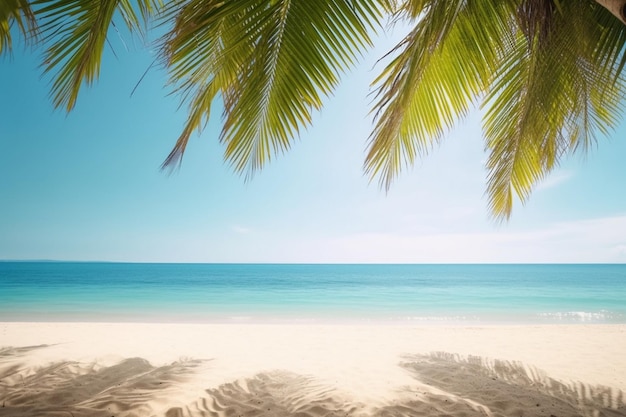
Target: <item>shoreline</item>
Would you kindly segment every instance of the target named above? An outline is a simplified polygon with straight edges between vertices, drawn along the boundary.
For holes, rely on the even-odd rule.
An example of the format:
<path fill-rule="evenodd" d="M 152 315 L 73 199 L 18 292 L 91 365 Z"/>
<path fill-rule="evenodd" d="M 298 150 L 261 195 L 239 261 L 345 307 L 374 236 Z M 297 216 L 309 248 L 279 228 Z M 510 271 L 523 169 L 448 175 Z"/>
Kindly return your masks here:
<path fill-rule="evenodd" d="M 626 415 L 626 408 L 619 408 L 626 391 L 626 324 L 451 325 L 447 324 L 336 324 L 178 323 L 0 322 L 0 370 L 15 369 L 0 385 L 0 398 L 27 404 L 31 401 L 43 406 L 37 396 L 29 397 L 18 381 L 26 378 L 40 391 L 52 385 L 44 377 L 53 365 L 67 364 L 68 373 L 56 377 L 72 377 L 63 384 L 74 386 L 69 381 L 87 377 L 92 372 L 110 372 L 111 379 L 126 390 L 115 395 L 123 399 L 130 389 L 128 384 L 140 377 L 130 375 L 135 368 L 140 375 L 159 374 L 168 388 L 144 404 L 151 412 L 134 410 L 135 415 L 200 416 L 200 411 L 191 412 L 210 394 L 215 401 L 226 401 L 245 415 L 241 401 L 251 392 L 272 396 L 274 403 L 298 397 L 297 404 L 314 403 L 324 391 L 326 407 L 340 400 L 359 405 L 360 415 L 377 415 L 379 408 L 420 395 L 429 399 L 409 407 L 414 412 L 433 406 L 445 415 L 463 414 L 462 410 L 477 402 L 497 415 L 510 415 L 512 408 L 498 414 L 498 404 L 490 402 L 489 395 L 473 395 L 483 389 L 500 391 L 508 406 L 520 407 L 522 395 L 545 405 L 547 395 L 575 395 L 614 397 L 610 415 Z M 454 399 L 457 408 L 448 410 L 437 398 Z M 5 409 L 0 414 L 21 416 L 19 408 Z M 237 398 L 223 397 L 237 391 Z M 120 409 L 115 417 L 128 415 Z M 271 390 L 281 385 L 280 394 Z M 390 410 L 387 415 L 402 415 Z M 83 415 L 74 408 L 75 417 Z M 561 385 L 560 394 L 553 390 Z"/>
<path fill-rule="evenodd" d="M 245 325 L 309 325 L 388 326 L 449 326 L 460 327 L 527 326 L 613 325 L 626 325 L 626 316 L 612 317 L 605 312 L 574 312 L 542 313 L 532 317 L 525 315 L 520 316 L 496 314 L 491 316 L 457 315 L 441 315 L 413 316 L 409 315 L 377 316 L 348 315 L 340 313 L 336 314 L 299 316 L 284 314 L 263 314 L 255 313 L 234 315 L 204 314 L 193 315 L 185 314 L 136 314 L 114 313 L 110 311 L 76 318 L 77 314 L 65 315 L 50 314 L 48 318 L 37 315 L 0 314 L 0 323 L 49 323 L 152 324 Z"/>

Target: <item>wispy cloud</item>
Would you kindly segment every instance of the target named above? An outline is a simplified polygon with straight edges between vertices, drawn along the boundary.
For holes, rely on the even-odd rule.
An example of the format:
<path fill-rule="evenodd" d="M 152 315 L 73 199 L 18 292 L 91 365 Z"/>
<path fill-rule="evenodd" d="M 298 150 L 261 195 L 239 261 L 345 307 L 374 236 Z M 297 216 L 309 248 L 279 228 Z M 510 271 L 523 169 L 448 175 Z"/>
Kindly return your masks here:
<path fill-rule="evenodd" d="M 386 233 L 364 233 L 331 239 L 327 244 L 327 253 L 320 254 L 332 262 L 351 262 L 446 263 L 450 262 L 467 263 L 495 262 L 546 263 L 613 262 L 623 262 L 626 257 L 626 245 L 623 240 L 626 235 L 626 214 L 619 216 L 555 223 L 544 228 L 520 231 L 497 231 L 485 233 L 440 233 L 405 235 Z"/>
<path fill-rule="evenodd" d="M 574 176 L 574 172 L 570 171 L 559 171 L 550 175 L 543 181 L 538 184 L 535 191 L 539 191 L 548 189 L 553 188 L 569 180 Z"/>
<path fill-rule="evenodd" d="M 251 229 L 240 225 L 235 225 L 231 227 L 233 231 L 238 234 L 249 234 L 251 231 Z"/>

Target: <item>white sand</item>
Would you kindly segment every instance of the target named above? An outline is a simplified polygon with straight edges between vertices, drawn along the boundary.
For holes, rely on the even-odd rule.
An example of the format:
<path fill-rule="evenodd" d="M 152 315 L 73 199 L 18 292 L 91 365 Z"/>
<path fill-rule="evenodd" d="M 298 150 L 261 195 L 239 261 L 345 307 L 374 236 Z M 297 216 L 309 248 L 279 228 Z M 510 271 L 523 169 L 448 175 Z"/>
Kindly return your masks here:
<path fill-rule="evenodd" d="M 294 325 L 74 323 L 0 323 L 0 374 L 0 415 L 118 416 L 295 415 L 318 417 L 334 413 L 340 415 L 394 416 L 407 415 L 626 415 L 622 391 L 626 391 L 626 325 L 570 325 L 465 327 L 390 325 Z M 48 346 L 29 349 L 16 349 L 40 345 Z"/>

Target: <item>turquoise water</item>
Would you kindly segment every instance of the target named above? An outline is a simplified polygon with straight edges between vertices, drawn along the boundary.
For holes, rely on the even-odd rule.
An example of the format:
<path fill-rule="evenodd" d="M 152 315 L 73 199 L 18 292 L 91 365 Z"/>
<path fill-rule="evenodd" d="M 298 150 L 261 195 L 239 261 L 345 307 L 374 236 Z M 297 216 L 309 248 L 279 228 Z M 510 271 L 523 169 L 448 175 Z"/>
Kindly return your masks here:
<path fill-rule="evenodd" d="M 503 323 L 626 323 L 626 265 L 285 265 L 261 264 L 136 264 L 114 263 L 16 262 L 0 262 L 0 321 L 91 321 L 244 322 L 376 322 L 482 324 Z"/>

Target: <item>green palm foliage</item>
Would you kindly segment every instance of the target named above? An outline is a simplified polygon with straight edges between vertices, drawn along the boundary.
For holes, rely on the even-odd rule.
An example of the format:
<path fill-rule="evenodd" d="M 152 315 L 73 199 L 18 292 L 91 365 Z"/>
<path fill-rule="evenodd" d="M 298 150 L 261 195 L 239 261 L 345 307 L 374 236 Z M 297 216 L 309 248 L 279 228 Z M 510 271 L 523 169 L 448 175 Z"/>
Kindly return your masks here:
<path fill-rule="evenodd" d="M 53 72 L 54 78 L 51 89 L 51 96 L 56 107 L 64 107 L 69 111 L 75 106 L 79 90 L 83 83 L 92 84 L 99 74 L 101 61 L 109 29 L 113 24 L 113 17 L 118 15 L 131 31 L 141 31 L 147 21 L 155 12 L 159 5 L 158 0 L 138 0 L 134 2 L 127 0 L 34 0 L 32 3 L 37 15 L 41 32 L 47 46 L 44 61 L 44 73 Z"/>
<path fill-rule="evenodd" d="M 491 206 L 494 213 L 508 216 L 511 210 L 513 192 L 526 200 L 535 183 L 546 175 L 558 162 L 561 156 L 578 149 L 587 149 L 594 141 L 594 131 L 608 133 L 608 128 L 616 124 L 621 108 L 620 101 L 624 96 L 623 80 L 618 77 L 624 59 L 614 66 L 615 54 L 607 55 L 600 48 L 606 48 L 603 37 L 616 36 L 611 41 L 620 46 L 620 55 L 623 51 L 625 31 L 622 24 L 598 7 L 592 8 L 582 2 L 562 2 L 568 17 L 561 13 L 553 13 L 546 17 L 547 21 L 540 27 L 526 26 L 527 30 L 512 37 L 485 100 L 484 132 L 490 154 L 487 166 L 490 172 L 488 183 Z M 615 31 L 607 30 L 615 21 L 617 27 Z M 584 24 L 587 19 L 599 23 L 595 25 Z"/>
<path fill-rule="evenodd" d="M 37 27 L 36 18 L 31 8 L 28 0 L 3 0 L 0 4 L 0 54 L 12 50 L 12 37 L 11 30 L 13 26 L 16 26 L 18 31 L 27 39 L 31 39 L 37 35 Z"/>
<path fill-rule="evenodd" d="M 358 54 L 371 44 L 370 35 L 381 15 L 381 9 L 373 2 L 356 2 L 349 0 L 308 1 L 296 0 L 265 1 L 243 0 L 229 2 L 193 0 L 182 4 L 175 14 L 175 26 L 163 43 L 164 59 L 170 71 L 172 84 L 176 85 L 190 103 L 189 117 L 184 130 L 164 165 L 171 165 L 180 160 L 192 132 L 202 127 L 203 121 L 208 118 L 213 100 L 219 93 L 224 104 L 224 123 L 220 139 L 226 146 L 225 156 L 235 170 L 249 176 L 270 160 L 273 154 L 289 149 L 292 140 L 304 126 L 310 124 L 313 111 L 320 110 L 324 99 L 339 83 L 339 74 L 354 64 Z"/>
<path fill-rule="evenodd" d="M 548 174 L 568 152 L 589 147 L 597 131 L 605 133 L 618 121 L 625 90 L 621 74 L 624 63 L 625 26 L 605 9 L 590 1 L 523 0 L 515 1 L 408 1 L 399 11 L 405 18 L 418 20 L 415 27 L 396 48 L 396 57 L 376 80 L 378 99 L 375 103 L 376 121 L 365 166 L 368 173 L 379 178 L 383 186 L 388 187 L 404 165 L 412 164 L 417 156 L 425 154 L 470 109 L 477 105 L 483 108 L 484 135 L 488 152 L 488 192 L 491 211 L 496 218 L 503 219 L 510 217 L 515 194 L 523 201 L 528 197 L 534 185 Z"/>
<path fill-rule="evenodd" d="M 217 0 L 4 0 L 0 6 L 0 53 L 10 50 L 13 30 L 32 40 L 39 34 L 45 49 L 44 71 L 52 76 L 51 95 L 55 106 L 72 110 L 82 85 L 92 83 L 99 74 L 102 51 L 118 19 L 131 31 L 142 33 L 149 23 L 157 22 L 167 33 L 159 40 L 160 58 L 169 74 L 169 84 L 188 108 L 188 119 L 164 167 L 178 166 L 193 131 L 202 131 L 216 100 L 223 104 L 223 123 L 220 139 L 225 147 L 225 157 L 236 171 L 249 178 L 276 154 L 287 150 L 340 82 L 340 76 L 356 64 L 360 55 L 372 45 L 372 36 L 391 22 L 401 21 L 411 27 L 404 39 L 389 53 L 390 61 L 373 82 L 374 96 L 372 111 L 374 123 L 364 167 L 367 174 L 388 189 L 401 170 L 429 152 L 467 113 L 481 107 L 488 162 L 487 193 L 492 214 L 499 220 L 509 218 L 515 196 L 525 202 L 534 187 L 569 153 L 590 148 L 597 132 L 605 134 L 619 121 L 626 91 L 622 71 L 625 63 L 626 25 L 593 0 Z"/>

